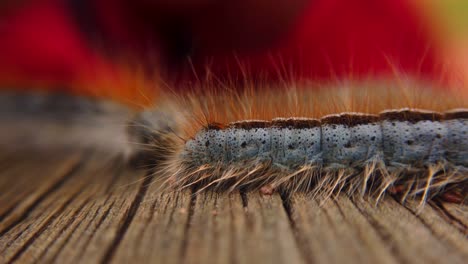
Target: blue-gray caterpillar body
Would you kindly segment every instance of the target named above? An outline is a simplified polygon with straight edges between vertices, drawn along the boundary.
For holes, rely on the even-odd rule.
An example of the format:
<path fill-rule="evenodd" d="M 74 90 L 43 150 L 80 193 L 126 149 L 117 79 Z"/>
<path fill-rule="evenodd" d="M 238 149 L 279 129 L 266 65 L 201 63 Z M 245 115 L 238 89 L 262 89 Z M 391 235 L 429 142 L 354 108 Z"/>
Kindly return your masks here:
<path fill-rule="evenodd" d="M 233 123 L 224 128 L 220 126 L 210 125 L 185 144 L 184 160 L 189 160 L 195 164 L 217 163 L 225 165 L 255 159 L 269 159 L 274 164 L 287 167 L 309 164 L 317 164 L 327 167 L 341 167 L 364 162 L 371 159 L 382 158 L 388 166 L 421 166 L 441 161 L 447 161 L 459 166 L 468 166 L 468 110 L 462 109 L 451 111 L 444 114 L 432 112 L 403 109 L 382 112 L 378 115 L 369 115 L 357 113 L 347 113 L 327 116 L 319 120 L 303 118 L 275 119 L 271 121 L 245 121 Z"/>
<path fill-rule="evenodd" d="M 182 152 L 178 153 L 177 182 L 183 186 L 190 186 L 198 183 L 202 186 L 221 187 L 232 189 L 254 186 L 272 185 L 275 189 L 284 186 L 328 193 L 345 189 L 352 193 L 358 190 L 362 193 L 369 192 L 369 185 L 374 186 L 379 194 L 391 188 L 400 192 L 404 189 L 405 197 L 423 193 L 424 199 L 449 190 L 454 183 L 462 200 L 467 198 L 468 174 L 468 109 L 457 109 L 443 113 L 406 109 L 384 111 L 377 115 L 357 113 L 346 113 L 326 116 L 320 119 L 300 118 L 278 118 L 271 121 L 248 120 L 232 123 L 226 126 L 215 124 L 209 124 L 194 137 L 186 142 Z"/>

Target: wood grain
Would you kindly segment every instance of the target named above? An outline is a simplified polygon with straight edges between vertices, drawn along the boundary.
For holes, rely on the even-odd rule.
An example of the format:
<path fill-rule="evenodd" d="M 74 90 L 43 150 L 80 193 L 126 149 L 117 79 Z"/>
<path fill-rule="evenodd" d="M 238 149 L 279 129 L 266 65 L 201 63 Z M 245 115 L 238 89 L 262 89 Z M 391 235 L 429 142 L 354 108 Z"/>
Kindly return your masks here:
<path fill-rule="evenodd" d="M 143 169 L 137 169 L 126 166 L 124 161 L 91 151 L 58 155 L 14 155 L 6 153 L 0 155 L 0 263 L 373 263 L 464 263 L 468 257 L 468 207 L 459 205 L 431 203 L 422 208 L 413 203 L 401 204 L 390 196 L 377 205 L 365 200 L 352 200 L 342 195 L 322 204 L 304 194 L 295 194 L 291 196 L 265 195 L 258 193 L 225 193 L 186 191 L 175 192 L 161 188 L 160 176 Z"/>

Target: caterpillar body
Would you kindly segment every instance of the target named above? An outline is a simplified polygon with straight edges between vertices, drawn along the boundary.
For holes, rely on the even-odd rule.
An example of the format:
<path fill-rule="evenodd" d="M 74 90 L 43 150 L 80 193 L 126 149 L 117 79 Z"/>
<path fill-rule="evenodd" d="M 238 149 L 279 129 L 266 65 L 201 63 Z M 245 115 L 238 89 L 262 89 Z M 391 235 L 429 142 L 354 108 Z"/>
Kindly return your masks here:
<path fill-rule="evenodd" d="M 372 196 L 377 200 L 389 193 L 399 196 L 402 201 L 415 198 L 421 199 L 421 204 L 430 199 L 439 197 L 456 202 L 465 202 L 468 196 L 468 110 L 463 103 L 450 102 L 442 106 L 430 107 L 435 111 L 423 110 L 419 107 L 397 107 L 407 105 L 418 105 L 425 106 L 438 101 L 422 100 L 420 104 L 408 103 L 416 97 L 406 96 L 407 101 L 400 104 L 387 101 L 378 107 L 363 109 L 360 100 L 379 96 L 361 96 L 351 97 L 357 102 L 351 107 L 343 107 L 352 111 L 339 111 L 341 106 L 334 106 L 328 112 L 323 110 L 328 102 L 319 91 L 295 91 L 292 97 L 290 91 L 275 94 L 258 92 L 233 96 L 229 94 L 189 97 L 190 101 L 181 102 L 182 108 L 195 122 L 187 118 L 179 122 L 170 119 L 170 123 L 177 123 L 181 129 L 173 139 L 166 132 L 154 133 L 154 138 L 160 142 L 148 142 L 158 148 L 158 157 L 164 157 L 158 161 L 157 175 L 168 175 L 164 179 L 177 189 L 196 187 L 199 192 L 209 188 L 217 191 L 259 190 L 266 193 L 277 191 L 284 193 L 305 192 L 315 197 L 329 197 L 336 193 L 346 193 L 352 197 Z M 397 105 L 386 110 L 385 105 Z M 294 116 L 285 118 L 276 118 L 274 116 Z M 332 97 L 335 103 L 340 98 Z"/>
<path fill-rule="evenodd" d="M 194 164 L 215 163 L 226 164 L 253 159 L 267 159 L 281 167 L 295 167 L 300 165 L 311 164 L 337 168 L 380 158 L 388 165 L 398 167 L 417 163 L 423 165 L 446 160 L 456 165 L 468 166 L 468 110 L 461 109 L 442 114 L 425 111 L 414 111 L 407 109 L 385 111 L 379 115 L 369 115 L 358 113 L 345 113 L 327 116 L 321 119 L 293 118 L 288 119 L 280 118 L 270 121 L 252 120 L 232 123 L 225 128 L 220 125 L 210 124 L 185 145 L 185 150 L 182 154 L 184 160 L 191 160 Z"/>

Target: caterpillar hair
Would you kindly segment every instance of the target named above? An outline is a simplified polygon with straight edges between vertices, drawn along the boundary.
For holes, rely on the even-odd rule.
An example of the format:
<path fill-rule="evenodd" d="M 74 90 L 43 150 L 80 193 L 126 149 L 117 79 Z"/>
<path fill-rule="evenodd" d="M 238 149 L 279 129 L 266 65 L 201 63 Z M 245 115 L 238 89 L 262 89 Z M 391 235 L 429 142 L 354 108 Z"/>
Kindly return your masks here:
<path fill-rule="evenodd" d="M 174 103 L 173 118 L 162 118 L 169 121 L 162 125 L 159 117 L 146 135 L 153 154 L 158 160 L 155 174 L 177 190 L 185 188 L 196 188 L 199 192 L 209 188 L 219 191 L 259 190 L 266 194 L 275 191 L 287 193 L 306 192 L 315 197 L 328 198 L 337 193 L 345 193 L 352 197 L 372 197 L 377 201 L 387 194 L 397 195 L 402 201 L 419 198 L 422 206 L 427 200 L 439 198 L 449 201 L 461 203 L 466 201 L 468 190 L 468 114 L 466 92 L 428 88 L 412 82 L 342 83 L 339 88 L 313 84 L 297 85 L 289 84 L 288 89 L 274 88 L 262 89 L 257 83 L 254 90 L 247 87 L 239 92 L 233 89 L 211 90 L 165 100 Z"/>

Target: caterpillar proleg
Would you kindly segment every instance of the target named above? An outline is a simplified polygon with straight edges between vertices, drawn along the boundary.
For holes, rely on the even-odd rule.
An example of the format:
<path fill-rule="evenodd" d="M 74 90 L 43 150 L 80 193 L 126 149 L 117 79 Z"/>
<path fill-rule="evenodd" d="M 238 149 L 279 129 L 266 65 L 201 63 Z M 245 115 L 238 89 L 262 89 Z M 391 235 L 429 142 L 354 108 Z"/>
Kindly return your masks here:
<path fill-rule="evenodd" d="M 165 147 L 168 158 L 160 163 L 157 170 L 178 188 L 197 187 L 200 191 L 209 188 L 222 191 L 247 190 L 274 190 L 290 192 L 304 191 L 321 197 L 329 197 L 334 193 L 344 192 L 354 197 L 368 195 L 378 200 L 387 193 L 399 195 L 402 200 L 418 197 L 422 202 L 437 197 L 444 197 L 455 202 L 463 202 L 468 197 L 468 111 L 465 103 L 452 101 L 441 106 L 424 100 L 424 93 L 405 94 L 405 97 L 384 102 L 364 109 L 360 101 L 372 101 L 374 97 L 382 100 L 380 92 L 353 88 L 341 90 L 349 96 L 339 103 L 339 97 L 332 97 L 333 107 L 326 109 L 328 105 L 323 91 L 300 90 L 290 91 L 276 91 L 274 100 L 271 93 L 253 92 L 217 94 L 190 97 L 181 104 L 188 115 L 179 128 L 181 132 Z"/>

